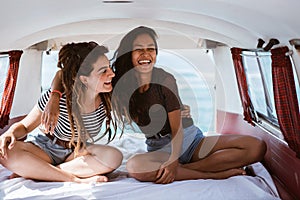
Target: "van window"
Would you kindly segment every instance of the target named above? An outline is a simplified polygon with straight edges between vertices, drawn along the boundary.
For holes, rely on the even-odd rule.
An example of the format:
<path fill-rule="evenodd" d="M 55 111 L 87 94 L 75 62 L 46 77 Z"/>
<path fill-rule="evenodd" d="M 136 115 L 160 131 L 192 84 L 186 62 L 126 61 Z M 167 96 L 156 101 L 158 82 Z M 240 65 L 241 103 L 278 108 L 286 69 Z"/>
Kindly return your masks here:
<path fill-rule="evenodd" d="M 59 68 L 57 67 L 58 57 L 58 52 L 60 51 L 55 51 L 53 50 L 49 52 L 44 51 L 42 57 L 42 65 L 41 74 L 42 72 L 41 81 L 41 89 L 42 93 L 50 88 L 51 88 L 51 84 L 56 72 Z"/>
<path fill-rule="evenodd" d="M 253 104 L 255 111 L 259 114 L 263 116 L 278 126 L 277 116 L 276 113 L 274 100 L 274 96 L 272 84 L 272 79 L 271 54 L 268 52 L 250 52 L 246 51 L 242 53 L 248 56 L 243 56 L 244 67 L 247 79 L 249 95 Z"/>
<path fill-rule="evenodd" d="M 214 92 L 209 89 L 213 87 L 214 81 L 213 75 L 214 70 L 211 71 L 207 70 L 206 73 L 199 69 L 199 66 L 194 66 L 186 57 L 187 53 L 191 55 L 195 54 L 199 55 L 196 61 L 207 68 L 212 68 L 212 61 L 206 58 L 212 56 L 212 51 L 209 51 L 209 53 L 204 53 L 207 50 L 199 50 L 188 49 L 179 51 L 173 50 L 175 51 L 160 50 L 157 58 L 156 65 L 158 67 L 160 67 L 175 76 L 178 87 L 179 94 L 183 104 L 189 105 L 191 110 L 191 114 L 195 124 L 204 132 L 211 131 L 215 131 L 215 120 L 214 116 L 215 112 L 215 107 Z M 205 56 L 202 56 L 203 53 Z"/>
<path fill-rule="evenodd" d="M 261 122 L 261 120 L 266 121 L 272 125 L 279 129 L 279 126 L 275 108 L 272 77 L 272 73 L 271 52 L 262 52 L 242 51 L 243 59 L 243 63 L 246 75 L 248 87 L 249 95 L 255 111 L 257 113 L 258 119 L 253 119 L 257 122 Z M 298 103 L 300 102 L 300 98 L 299 81 L 295 72 L 295 66 L 293 65 L 295 83 L 297 93 Z M 279 135 L 281 139 L 284 136 Z"/>
<path fill-rule="evenodd" d="M 4 90 L 5 83 L 8 71 L 9 63 L 9 56 L 8 54 L 6 55 L 0 55 L 0 101 L 1 101 Z"/>

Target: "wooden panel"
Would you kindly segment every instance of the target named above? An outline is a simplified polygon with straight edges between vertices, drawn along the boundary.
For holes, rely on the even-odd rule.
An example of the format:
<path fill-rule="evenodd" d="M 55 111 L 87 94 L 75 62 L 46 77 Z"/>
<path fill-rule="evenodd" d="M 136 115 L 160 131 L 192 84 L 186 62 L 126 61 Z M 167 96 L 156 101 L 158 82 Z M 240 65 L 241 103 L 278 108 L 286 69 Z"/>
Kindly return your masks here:
<path fill-rule="evenodd" d="M 253 135 L 262 138 L 266 141 L 268 147 L 263 163 L 268 170 L 272 176 L 275 184 L 282 199 L 300 199 L 300 159 L 296 158 L 296 154 L 291 150 L 285 142 L 279 139 L 271 134 L 256 126 L 255 127 L 243 120 L 243 116 L 234 113 L 230 113 L 218 110 L 217 113 L 217 132 L 224 134 L 242 134 Z"/>
<path fill-rule="evenodd" d="M 2 129 L 0 129 L 0 135 L 1 135 L 14 123 L 19 121 L 23 119 L 26 115 L 24 115 L 22 116 L 16 117 L 9 120 L 9 124 L 7 125 Z"/>

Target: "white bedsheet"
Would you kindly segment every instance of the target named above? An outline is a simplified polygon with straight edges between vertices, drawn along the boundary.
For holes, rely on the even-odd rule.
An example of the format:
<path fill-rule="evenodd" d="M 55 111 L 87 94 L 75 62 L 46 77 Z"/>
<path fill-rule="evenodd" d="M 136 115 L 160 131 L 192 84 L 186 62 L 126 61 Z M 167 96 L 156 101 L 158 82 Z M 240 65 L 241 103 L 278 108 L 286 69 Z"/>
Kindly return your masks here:
<path fill-rule="evenodd" d="M 115 200 L 119 199 L 126 200 L 138 199 L 147 200 L 166 200 L 170 199 L 175 200 L 179 199 L 220 200 L 256 200 L 260 199 L 267 200 L 280 199 L 275 186 L 268 172 L 261 163 L 256 163 L 252 165 L 257 176 L 253 177 L 249 176 L 237 176 L 222 180 L 213 180 L 209 179 L 203 180 L 178 181 L 165 185 L 151 183 L 139 182 L 132 178 L 128 178 L 125 169 L 125 164 L 130 156 L 137 152 L 145 152 L 144 138 L 136 134 L 123 135 L 122 139 L 116 138 L 111 144 L 121 150 L 124 155 L 124 160 L 121 166 L 115 172 L 110 175 L 110 182 L 93 184 L 81 184 L 66 182 L 38 182 L 21 178 L 8 179 L 6 178 L 12 173 L 0 165 L 0 199 L 27 199 L 31 200 L 40 199 L 68 199 L 72 200 L 91 199 Z"/>

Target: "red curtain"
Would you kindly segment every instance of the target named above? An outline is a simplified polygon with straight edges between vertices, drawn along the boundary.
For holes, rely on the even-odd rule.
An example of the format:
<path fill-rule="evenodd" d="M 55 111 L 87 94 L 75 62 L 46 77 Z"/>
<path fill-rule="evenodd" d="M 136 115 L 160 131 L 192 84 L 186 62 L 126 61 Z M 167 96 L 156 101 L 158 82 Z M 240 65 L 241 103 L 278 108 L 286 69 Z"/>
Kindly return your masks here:
<path fill-rule="evenodd" d="M 276 110 L 281 131 L 290 148 L 296 152 L 298 158 L 300 158 L 300 119 L 299 108 L 295 86 L 292 66 L 290 58 L 285 54 L 289 51 L 288 47 L 279 47 L 271 50 L 272 56 L 272 74 L 275 103 Z"/>
<path fill-rule="evenodd" d="M 251 106 L 252 106 L 250 98 L 248 93 L 248 89 L 246 77 L 243 65 L 241 53 L 242 53 L 242 49 L 238 48 L 231 48 L 232 57 L 235 70 L 236 74 L 236 79 L 237 79 L 240 96 L 243 108 L 244 113 L 244 120 L 253 125 L 252 118 Z"/>
<path fill-rule="evenodd" d="M 10 64 L 8 72 L 5 83 L 4 90 L 0 107 L 0 128 L 4 128 L 8 123 L 12 104 L 14 96 L 14 93 L 16 85 L 20 58 L 23 52 L 24 51 L 10 51 L 9 54 L 9 58 Z"/>

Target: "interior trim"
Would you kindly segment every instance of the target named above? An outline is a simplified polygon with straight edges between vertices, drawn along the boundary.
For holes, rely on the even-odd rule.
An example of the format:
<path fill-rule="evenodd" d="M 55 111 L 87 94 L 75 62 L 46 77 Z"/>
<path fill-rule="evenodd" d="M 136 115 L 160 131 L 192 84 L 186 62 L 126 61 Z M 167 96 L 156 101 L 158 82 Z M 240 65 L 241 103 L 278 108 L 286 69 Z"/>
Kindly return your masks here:
<path fill-rule="evenodd" d="M 291 150 L 288 146 L 286 142 L 262 128 L 258 126 L 253 126 L 245 121 L 243 120 L 243 116 L 233 113 L 217 110 L 217 120 L 216 129 L 218 133 L 225 134 L 234 134 L 253 135 L 260 138 L 264 139 L 267 144 L 267 152 L 262 163 L 268 170 L 271 175 L 280 195 L 281 198 L 286 200 L 293 199 L 300 199 L 300 159 L 297 158 L 295 152 Z"/>

